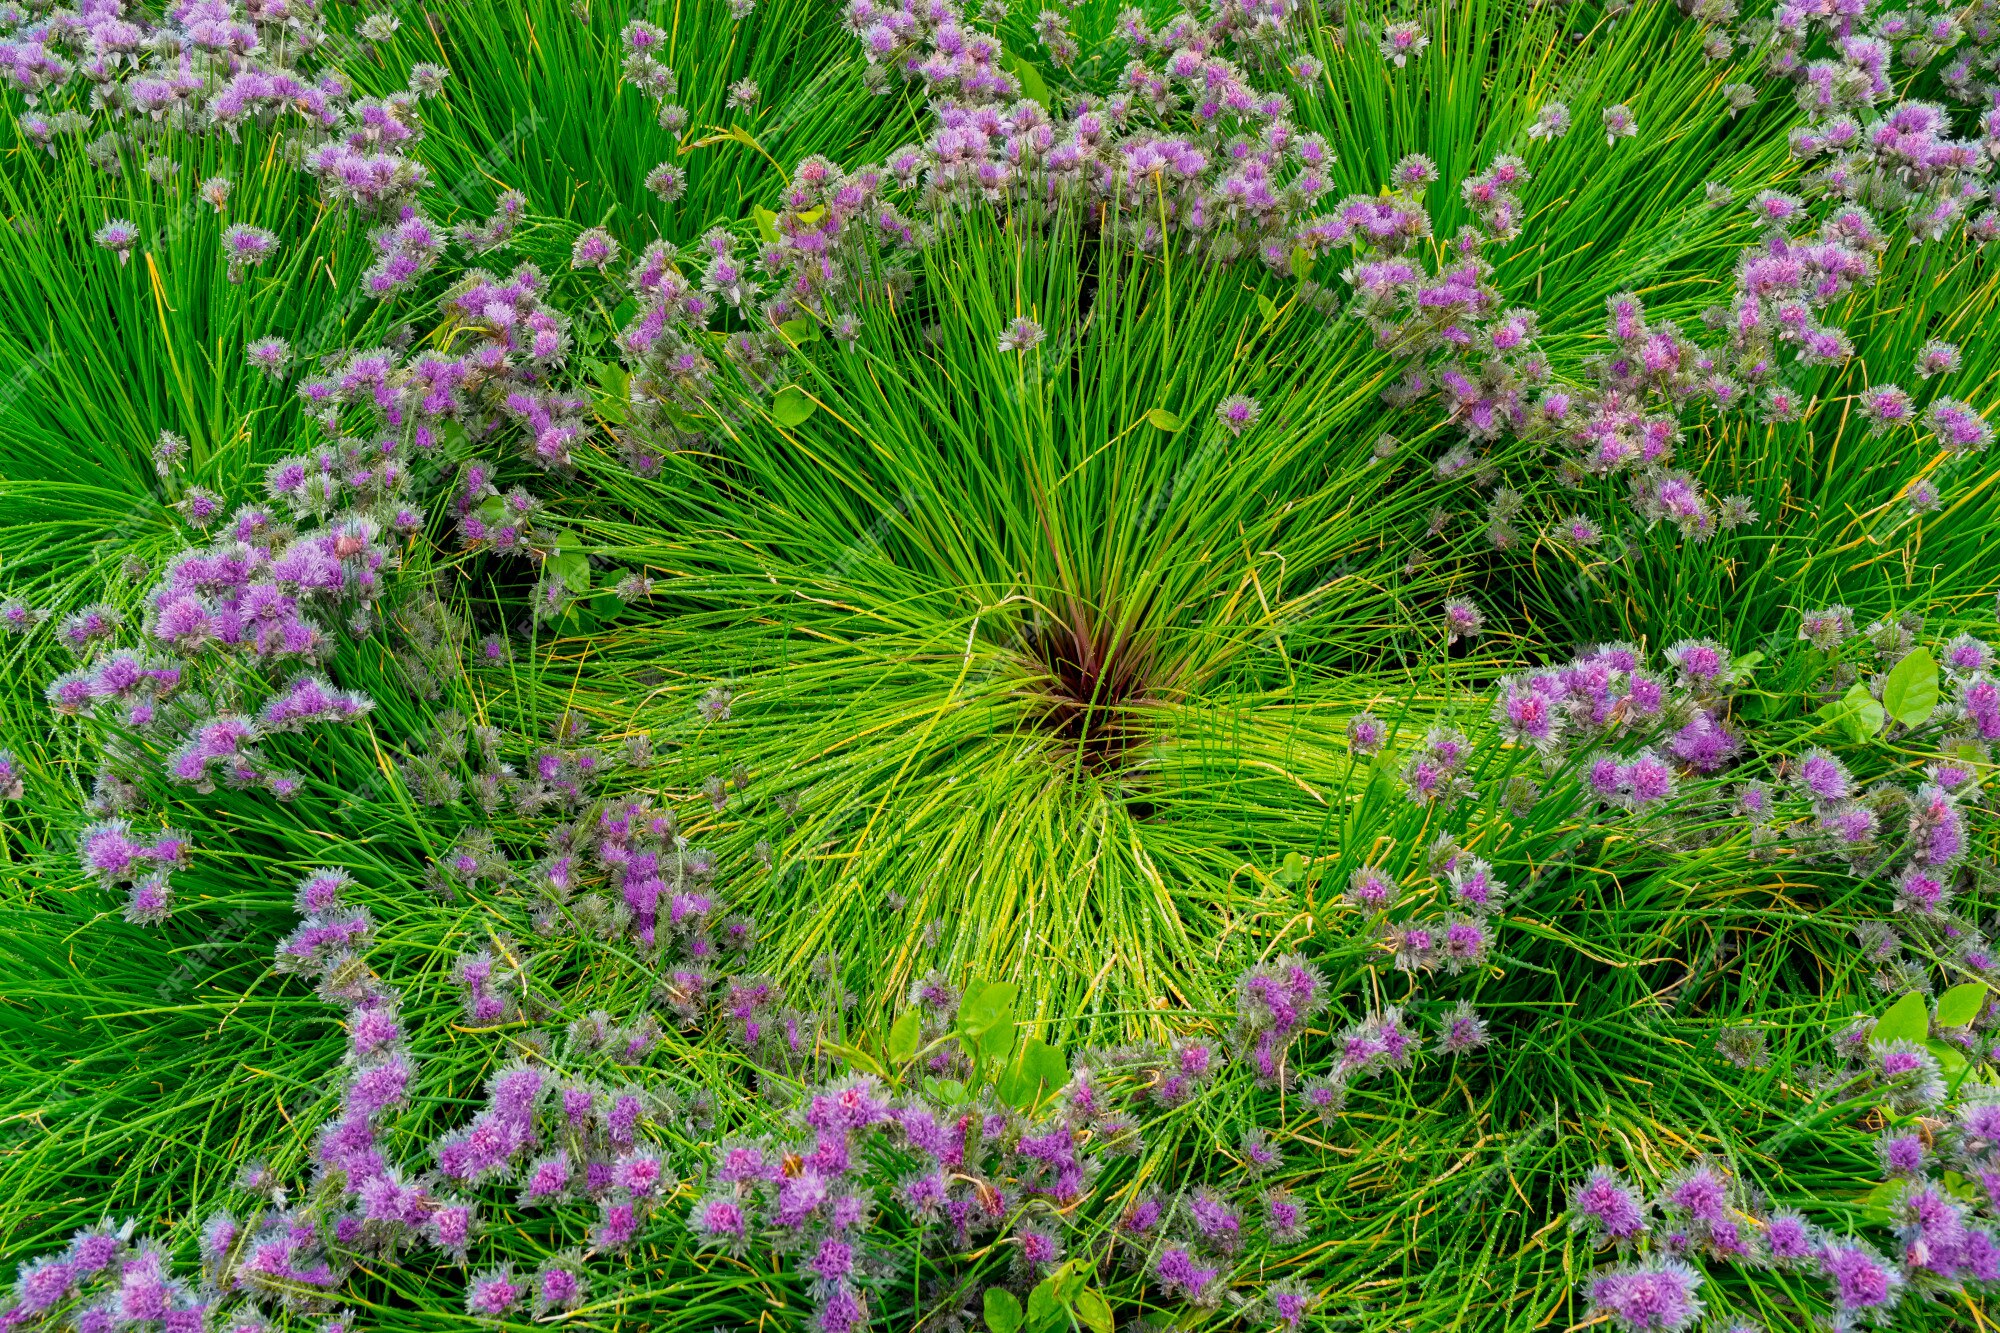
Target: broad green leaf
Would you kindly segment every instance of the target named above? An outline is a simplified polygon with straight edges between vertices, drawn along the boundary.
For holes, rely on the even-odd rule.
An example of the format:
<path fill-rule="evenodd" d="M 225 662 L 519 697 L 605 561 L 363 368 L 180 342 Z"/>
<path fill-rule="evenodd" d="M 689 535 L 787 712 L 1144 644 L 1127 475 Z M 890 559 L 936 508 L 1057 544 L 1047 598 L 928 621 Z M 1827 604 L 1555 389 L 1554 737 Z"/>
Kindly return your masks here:
<path fill-rule="evenodd" d="M 976 1033 L 984 1033 L 1005 1019 L 1010 1025 L 1013 1018 L 1013 1008 L 1018 989 L 1013 983 L 997 982 L 986 984 L 975 991 L 969 989 L 961 1001 L 959 1020 L 961 1025 Z"/>
<path fill-rule="evenodd" d="M 1948 1192 L 1964 1201 L 1976 1203 L 1981 1202 L 1982 1190 L 1958 1172 L 1947 1170 L 1942 1175 L 1942 1183 Z"/>
<path fill-rule="evenodd" d="M 565 553 L 551 557 L 547 563 L 549 572 L 564 583 L 574 593 L 582 593 L 589 589 L 591 582 L 591 570 L 587 558 L 580 553 Z"/>
<path fill-rule="evenodd" d="M 629 396 L 629 372 L 619 365 L 608 362 L 597 362 L 592 365 L 593 376 L 606 394 L 621 400 Z"/>
<path fill-rule="evenodd" d="M 1066 1312 L 1056 1295 L 1054 1278 L 1045 1278 L 1032 1289 L 1029 1295 L 1026 1308 L 1028 1329 L 1033 1333 L 1045 1333 L 1056 1328 L 1064 1319 Z"/>
<path fill-rule="evenodd" d="M 1079 1293 L 1074 1306 L 1077 1317 L 1094 1333 L 1113 1333 L 1114 1324 L 1111 1309 L 1104 1296 L 1092 1288 Z"/>
<path fill-rule="evenodd" d="M 582 550 L 582 541 L 576 534 L 564 529 L 554 529 L 546 532 L 542 539 L 553 553 L 564 553 Z"/>
<path fill-rule="evenodd" d="M 817 404 L 798 385 L 787 385 L 774 396 L 770 409 L 771 416 L 780 425 L 787 428 L 797 427 L 811 417 L 817 409 Z"/>
<path fill-rule="evenodd" d="M 1156 429 L 1168 433 L 1180 432 L 1185 423 L 1175 414 L 1163 408 L 1153 408 L 1146 415 L 1148 423 Z"/>
<path fill-rule="evenodd" d="M 1310 275 L 1313 265 L 1313 256 L 1303 246 L 1295 246 L 1290 255 L 1290 269 L 1293 277 L 1302 280 Z"/>
<path fill-rule="evenodd" d="M 1000 1287 L 989 1287 L 984 1294 L 984 1311 L 985 1321 L 991 1333 L 1018 1333 L 1023 1324 L 1023 1314 L 1020 1302 L 1013 1294 Z"/>
<path fill-rule="evenodd" d="M 505 501 L 500 495 L 487 496 L 480 504 L 475 511 L 478 517 L 489 526 L 500 522 L 505 512 Z"/>
<path fill-rule="evenodd" d="M 589 602 L 589 608 L 594 615 L 607 620 L 614 619 L 626 610 L 627 606 L 623 599 L 610 592 L 603 592 L 591 598 Z"/>
<path fill-rule="evenodd" d="M 826 1048 L 853 1066 L 879 1076 L 886 1076 L 886 1071 L 875 1057 L 859 1047 L 830 1042 L 826 1042 Z"/>
<path fill-rule="evenodd" d="M 1865 1222 L 1875 1225 L 1884 1225 L 1889 1221 L 1891 1208 L 1901 1196 L 1905 1188 L 1905 1182 L 1898 1178 L 1879 1183 L 1854 1201 L 1858 1206 L 1858 1217 Z"/>
<path fill-rule="evenodd" d="M 1279 309 L 1271 297 L 1259 291 L 1256 295 L 1256 300 L 1263 315 L 1266 326 L 1276 321 L 1279 315 Z"/>
<path fill-rule="evenodd" d="M 1948 1074 L 1956 1073 L 1964 1068 L 1968 1063 L 1962 1051 L 1951 1044 L 1933 1039 L 1922 1043 L 1938 1060 L 1944 1072 Z"/>
<path fill-rule="evenodd" d="M 1966 1027 L 1976 1020 L 1984 1005 L 1987 987 L 1982 983 L 1969 982 L 1950 988 L 1938 1000 L 1936 1011 L 1938 1026 L 1946 1028 Z"/>
<path fill-rule="evenodd" d="M 1057 1297 L 1065 1306 L 1073 1305 L 1085 1282 L 1088 1274 L 1086 1267 L 1074 1259 L 1062 1264 L 1051 1276 Z"/>
<path fill-rule="evenodd" d="M 779 244 L 780 238 L 776 225 L 777 217 L 776 213 L 760 205 L 753 205 L 752 212 L 759 235 L 768 244 Z"/>
<path fill-rule="evenodd" d="M 1905 995 L 1891 1005 L 1878 1022 L 1872 1034 L 1872 1040 L 1884 1042 L 1898 1040 L 1921 1042 L 1929 1036 L 1929 1015 L 1925 997 L 1916 991 Z"/>
<path fill-rule="evenodd" d="M 918 1048 L 921 1035 L 921 1018 L 918 1010 L 914 1007 L 905 1010 L 892 1025 L 887 1044 L 887 1051 L 891 1059 L 900 1062 L 908 1061 L 914 1057 Z"/>
<path fill-rule="evenodd" d="M 817 323 L 809 318 L 800 318 L 785 321 L 778 325 L 779 331 L 789 344 L 795 348 L 807 343 L 820 340 L 820 333 Z"/>
<path fill-rule="evenodd" d="M 1890 671 L 1885 681 L 1882 705 L 1888 715 L 1908 727 L 1918 727 L 1931 716 L 1939 697 L 1939 669 L 1927 648 L 1919 647 L 1905 655 Z"/>
<path fill-rule="evenodd" d="M 1842 698 L 1822 705 L 1815 713 L 1858 743 L 1865 742 L 1879 732 L 1886 723 L 1887 713 L 1882 704 L 1875 700 L 1864 683 L 1856 682 Z"/>
<path fill-rule="evenodd" d="M 1045 80 L 1033 64 L 1009 52 L 1003 58 L 1004 67 L 1020 82 L 1022 95 L 1040 104 L 1044 109 L 1054 111 L 1052 96 Z"/>
<path fill-rule="evenodd" d="M 1760 651 L 1751 651 L 1734 658 L 1732 663 L 1733 671 L 1738 680 L 1746 679 L 1764 659 L 1765 654 Z"/>
<path fill-rule="evenodd" d="M 1031 1038 L 1024 1046 L 1021 1065 L 1025 1077 L 1049 1089 L 1059 1088 L 1068 1082 L 1069 1074 L 1067 1062 L 1062 1051 L 1039 1038 Z"/>
<path fill-rule="evenodd" d="M 1282 862 L 1277 877 L 1280 882 L 1289 885 L 1297 882 L 1304 873 L 1305 865 L 1304 859 L 1300 853 L 1295 850 L 1287 853 Z"/>
<path fill-rule="evenodd" d="M 924 1091 L 936 1100 L 949 1104 L 958 1104 L 964 1101 L 966 1094 L 965 1084 L 957 1080 L 942 1079 L 928 1076 L 924 1081 Z"/>
<path fill-rule="evenodd" d="M 980 1035 L 977 1042 L 981 1057 L 988 1061 L 996 1061 L 1004 1059 L 1011 1053 L 1015 1043 L 1016 1027 L 1009 1010 L 1007 1021 L 995 1024 Z"/>

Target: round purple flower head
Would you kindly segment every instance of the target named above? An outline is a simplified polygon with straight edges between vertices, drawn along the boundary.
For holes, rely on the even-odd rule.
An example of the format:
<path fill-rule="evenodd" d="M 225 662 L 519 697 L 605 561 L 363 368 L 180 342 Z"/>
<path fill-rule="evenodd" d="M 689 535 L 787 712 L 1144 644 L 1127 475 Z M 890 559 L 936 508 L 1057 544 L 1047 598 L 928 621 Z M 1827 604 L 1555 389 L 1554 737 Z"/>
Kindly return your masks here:
<path fill-rule="evenodd" d="M 1488 1044 L 1490 1037 L 1486 1022 L 1477 1012 L 1469 1001 L 1461 1000 L 1443 1017 L 1437 1049 L 1444 1054 L 1455 1055 L 1478 1049 Z"/>
<path fill-rule="evenodd" d="M 1597 1166 L 1571 1191 L 1570 1204 L 1572 1229 L 1590 1232 L 1599 1244 L 1628 1244 L 1647 1229 L 1644 1210 L 1637 1196 L 1625 1184 L 1617 1172 L 1608 1166 Z"/>
<path fill-rule="evenodd" d="M 1240 436 L 1257 423 L 1262 410 L 1257 400 L 1246 395 L 1236 394 L 1223 399 L 1215 411 L 1218 417 L 1233 436 Z"/>
<path fill-rule="evenodd" d="M 138 243 L 139 231 L 136 225 L 127 219 L 110 219 L 93 234 L 93 241 L 99 246 L 113 251 L 117 254 L 121 265 L 129 261 L 130 252 Z"/>
<path fill-rule="evenodd" d="M 1593 1309 L 1610 1317 L 1610 1327 L 1622 1333 L 1675 1333 L 1692 1325 L 1704 1308 L 1696 1293 L 1704 1280 L 1702 1273 L 1684 1263 L 1669 1259 L 1603 1273 L 1589 1280 L 1586 1287 Z"/>
<path fill-rule="evenodd" d="M 1347 729 L 1347 738 L 1351 751 L 1358 756 L 1370 756 L 1379 752 L 1386 742 L 1387 728 L 1373 713 L 1364 711 L 1350 719 Z"/>
<path fill-rule="evenodd" d="M 292 357 L 290 345 L 282 338 L 268 337 L 248 343 L 245 348 L 245 360 L 251 367 L 273 378 L 281 377 L 289 365 Z"/>
<path fill-rule="evenodd" d="M 619 255 L 618 244 L 605 228 L 595 227 L 582 232 L 573 245 L 571 259 L 571 268 L 575 270 L 592 269 L 601 270 L 617 262 Z"/>
<path fill-rule="evenodd" d="M 469 1286 L 466 1301 L 467 1311 L 474 1315 L 497 1318 L 510 1312 L 518 1305 L 526 1293 L 525 1285 L 514 1280 L 511 1264 L 504 1264 L 476 1276 Z"/>
<path fill-rule="evenodd" d="M 1425 155 L 1413 153 L 1398 160 L 1391 170 L 1391 180 L 1394 187 L 1405 191 L 1422 189 L 1439 179 L 1440 173 L 1434 162 Z"/>
<path fill-rule="evenodd" d="M 998 350 L 1003 353 L 1025 353 L 1040 345 L 1044 341 L 1045 333 L 1040 323 L 1025 317 L 1016 317 L 998 340 Z"/>
<path fill-rule="evenodd" d="M 1914 404 L 1909 394 L 1897 385 L 1886 384 L 1873 387 L 1862 392 L 1859 397 L 1860 410 L 1870 424 L 1870 435 L 1878 434 L 1892 427 L 1913 421 L 1915 413 Z"/>
<path fill-rule="evenodd" d="M 1971 674 L 1990 670 L 1994 664 L 1994 653 L 1990 646 L 1983 641 L 1969 634 L 1961 634 L 1947 643 L 1942 650 L 1942 663 L 1947 669 L 1960 674 Z"/>
<path fill-rule="evenodd" d="M 1822 1270 L 1828 1278 L 1834 1303 L 1840 1314 L 1851 1319 L 1856 1316 L 1879 1318 L 1895 1306 L 1900 1296 L 1904 1278 L 1900 1270 L 1885 1261 L 1869 1247 L 1857 1241 L 1828 1243 L 1819 1252 Z"/>
<path fill-rule="evenodd" d="M 1529 137 L 1535 139 L 1558 139 L 1566 135 L 1572 123 L 1572 115 L 1569 108 L 1563 102 L 1549 102 L 1542 106 L 1527 131 Z"/>
<path fill-rule="evenodd" d="M 1447 643 L 1455 642 L 1459 639 L 1476 637 L 1484 631 L 1484 614 L 1467 599 L 1450 599 L 1443 605 L 1447 628 Z"/>
<path fill-rule="evenodd" d="M 1848 771 L 1839 759 L 1823 749 L 1815 748 L 1810 750 L 1801 758 L 1798 770 L 1798 782 L 1815 801 L 1823 805 L 1829 805 L 1849 799 L 1853 792 L 1853 783 Z"/>
<path fill-rule="evenodd" d="M 1959 347 L 1949 342 L 1939 339 L 1931 339 L 1924 344 L 1917 354 L 1914 372 L 1923 379 L 1955 373 L 1961 367 L 1962 357 Z"/>

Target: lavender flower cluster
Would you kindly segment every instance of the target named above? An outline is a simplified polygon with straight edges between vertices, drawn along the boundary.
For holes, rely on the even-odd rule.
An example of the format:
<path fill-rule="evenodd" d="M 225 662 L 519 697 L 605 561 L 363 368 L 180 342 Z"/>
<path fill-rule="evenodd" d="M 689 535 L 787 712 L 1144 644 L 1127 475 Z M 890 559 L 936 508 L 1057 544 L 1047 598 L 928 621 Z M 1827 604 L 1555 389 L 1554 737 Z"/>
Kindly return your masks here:
<path fill-rule="evenodd" d="M 106 732 L 92 823 L 78 837 L 82 870 L 103 884 L 129 886 L 131 920 L 157 923 L 172 907 L 167 872 L 187 863 L 191 848 L 178 833 L 141 833 L 133 819 L 148 804 L 149 772 L 201 793 L 218 785 L 264 788 L 282 801 L 296 797 L 307 779 L 264 748 L 268 742 L 316 726 L 354 722 L 373 706 L 366 696 L 336 687 L 320 670 L 341 637 L 324 622 L 330 618 L 350 633 L 369 633 L 395 557 L 375 519 L 357 511 L 305 531 L 255 504 L 237 511 L 222 542 L 190 548 L 175 558 L 146 598 L 138 648 L 112 646 L 125 620 L 112 606 L 94 606 L 73 614 L 57 634 L 85 663 L 49 684 L 46 698 L 57 716 L 96 721 Z M 189 517 L 206 527 L 214 512 Z"/>
<path fill-rule="evenodd" d="M 55 155 L 57 137 L 82 139 L 101 125 L 104 131 L 86 144 L 87 158 L 107 173 L 121 173 L 128 156 L 144 156 L 144 170 L 160 186 L 174 185 L 182 164 L 163 151 L 163 134 L 226 134 L 234 141 L 252 123 L 274 128 L 292 142 L 300 166 L 320 183 L 325 198 L 381 215 L 408 205 L 428 182 L 427 169 L 408 152 L 422 135 L 414 104 L 441 89 L 446 72 L 435 64 L 414 67 L 408 90 L 381 99 L 360 97 L 332 61 L 350 47 L 328 29 L 318 0 L 186 0 L 152 16 L 121 0 L 86 0 L 75 9 L 8 4 L 0 10 L 0 63 L 32 111 L 19 122 L 24 137 Z M 225 229 L 221 239 L 229 280 L 238 282 L 277 251 L 279 238 L 269 230 L 241 221 Z M 91 238 L 124 262 L 142 239 L 141 229 L 127 218 L 109 218 Z M 232 182 L 218 175 L 200 183 L 200 196 L 220 214 L 227 209 Z M 385 41 L 396 25 L 390 15 L 364 18 L 356 33 L 363 44 Z"/>
<path fill-rule="evenodd" d="M 1888 1223 L 1897 1244 L 1893 1260 L 1861 1237 L 1824 1230 L 1794 1210 L 1769 1211 L 1760 1194 L 1717 1162 L 1701 1160 L 1671 1175 L 1655 1197 L 1643 1197 L 1610 1167 L 1598 1166 L 1571 1190 L 1570 1225 L 1599 1250 L 1612 1250 L 1632 1261 L 1594 1274 L 1583 1283 L 1587 1300 L 1615 1329 L 1673 1331 L 1690 1327 L 1701 1315 L 1702 1261 L 1728 1263 L 1750 1273 L 1765 1268 L 1823 1276 L 1834 1329 L 1884 1324 L 1900 1300 L 2000 1284 L 2000 1242 L 1993 1228 L 2000 1206 L 1993 1152 L 2000 1143 L 2000 1103 L 1982 1093 L 1969 1096 L 1947 1120 L 1892 1125 L 1879 1139 Z M 1863 1023 L 1836 1038 L 1851 1064 L 1837 1079 L 1845 1089 L 1872 1089 L 1892 1108 L 1942 1101 L 1942 1084 L 1930 1095 L 1909 1042 L 1870 1043 Z"/>

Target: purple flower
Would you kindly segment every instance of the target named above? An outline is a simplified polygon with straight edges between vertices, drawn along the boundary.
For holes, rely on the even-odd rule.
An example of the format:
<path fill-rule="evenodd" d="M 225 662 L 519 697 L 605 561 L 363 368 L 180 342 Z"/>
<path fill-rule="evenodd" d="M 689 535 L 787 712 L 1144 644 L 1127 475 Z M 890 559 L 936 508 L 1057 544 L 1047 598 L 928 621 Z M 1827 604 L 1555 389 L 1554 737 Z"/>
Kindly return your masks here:
<path fill-rule="evenodd" d="M 514 1281 L 512 1265 L 503 1264 L 496 1268 L 487 1270 L 474 1278 L 469 1286 L 466 1301 L 466 1309 L 473 1315 L 496 1318 L 506 1315 L 518 1305 L 526 1293 L 525 1285 Z"/>
<path fill-rule="evenodd" d="M 1955 373 L 1960 367 L 1962 360 L 1960 349 L 1952 343 L 1939 339 L 1931 339 L 1921 347 L 1916 357 L 1915 372 L 1922 379 Z"/>
<path fill-rule="evenodd" d="M 1624 776 L 1630 807 L 1635 810 L 1641 810 L 1669 799 L 1674 794 L 1675 782 L 1671 768 L 1649 748 L 1640 751 L 1624 769 Z"/>
<path fill-rule="evenodd" d="M 1043 342 L 1045 335 L 1042 326 L 1035 321 L 1025 317 L 1016 317 L 998 340 L 998 350 L 1003 353 L 1025 353 L 1032 350 Z"/>
<path fill-rule="evenodd" d="M 1624 1183 L 1616 1171 L 1606 1166 L 1597 1166 L 1572 1191 L 1569 1203 L 1573 1228 L 1589 1230 L 1596 1237 L 1606 1241 L 1629 1242 L 1646 1230 L 1644 1211 L 1637 1197 Z"/>
<path fill-rule="evenodd" d="M 1943 667 L 1953 672 L 1966 675 L 1990 671 L 1994 663 L 1993 649 L 1983 641 L 1970 634 L 1960 634 L 1944 645 L 1940 655 Z"/>
<path fill-rule="evenodd" d="M 1832 1297 L 1839 1312 L 1847 1316 L 1862 1315 L 1878 1317 L 1894 1307 L 1899 1298 L 1904 1280 L 1903 1274 L 1860 1241 L 1844 1243 L 1828 1242 L 1819 1252 L 1820 1264 L 1832 1287 Z"/>
<path fill-rule="evenodd" d="M 354 883 L 345 870 L 323 868 L 309 872 L 299 883 L 295 891 L 294 908 L 300 915 L 307 916 L 326 912 L 340 905 L 342 893 Z"/>
<path fill-rule="evenodd" d="M 721 1247 L 733 1253 L 741 1253 L 748 1237 L 748 1219 L 740 1202 L 729 1196 L 717 1195 L 699 1201 L 689 1213 L 688 1226 L 701 1245 Z"/>
<path fill-rule="evenodd" d="M 1446 970 L 1454 974 L 1483 963 L 1491 938 L 1486 926 L 1479 917 L 1446 917 L 1439 936 L 1438 953 Z"/>
<path fill-rule="evenodd" d="M 226 229 L 221 240 L 227 262 L 227 276 L 232 283 L 240 283 L 247 268 L 260 265 L 278 248 L 278 238 L 269 230 L 245 224 L 236 224 Z"/>
<path fill-rule="evenodd" d="M 1674 1333 L 1691 1325 L 1704 1309 L 1696 1294 L 1704 1279 L 1699 1271 L 1677 1260 L 1667 1259 L 1599 1274 L 1585 1284 L 1593 1309 L 1610 1317 L 1612 1327 L 1624 1333 Z"/>
<path fill-rule="evenodd" d="M 1288 1191 L 1275 1187 L 1265 1192 L 1262 1198 L 1266 1228 L 1272 1242 L 1281 1245 L 1293 1245 L 1305 1239 L 1310 1230 L 1304 1206 Z"/>
<path fill-rule="evenodd" d="M 619 255 L 619 245 L 604 228 L 595 227 L 586 230 L 579 235 L 572 248 L 571 265 L 572 270 L 593 269 L 601 270 L 617 262 Z"/>
<path fill-rule="evenodd" d="M 860 1295 L 851 1287 L 843 1284 L 828 1295 L 812 1320 L 813 1333 L 850 1333 L 866 1324 L 868 1317 L 866 1306 Z"/>
<path fill-rule="evenodd" d="M 1304 1326 L 1305 1319 L 1319 1303 L 1317 1296 L 1296 1279 L 1287 1279 L 1273 1284 L 1265 1292 L 1266 1318 L 1274 1325 L 1287 1333 L 1295 1333 Z"/>
<path fill-rule="evenodd" d="M 1849 798 L 1853 791 L 1853 782 L 1845 766 L 1835 757 L 1823 749 L 1815 748 L 1807 751 L 1800 759 L 1797 779 L 1801 787 L 1818 803 L 1829 806 Z"/>
<path fill-rule="evenodd" d="M 1507 884 L 1493 875 L 1491 866 L 1480 857 L 1464 856 L 1457 859 L 1447 873 L 1454 899 L 1472 913 L 1485 914 L 1497 910 L 1506 897 Z"/>
<path fill-rule="evenodd" d="M 1235 1208 L 1213 1190 L 1202 1188 L 1194 1192 L 1187 1200 L 1185 1206 L 1189 1222 L 1205 1243 L 1222 1253 L 1233 1253 L 1240 1247 L 1242 1239 L 1242 1217 Z"/>
<path fill-rule="evenodd" d="M 137 245 L 140 230 L 128 219 L 112 219 L 96 230 L 92 239 L 99 246 L 117 253 L 121 266 L 128 262 L 131 250 Z"/>
<path fill-rule="evenodd" d="M 1721 1173 L 1713 1166 L 1702 1162 L 1687 1169 L 1668 1186 L 1664 1201 L 1667 1207 L 1681 1211 L 1697 1221 L 1713 1224 L 1726 1221 L 1728 1205 L 1728 1185 Z"/>
<path fill-rule="evenodd" d="M 571 1259 L 566 1261 L 555 1261 L 543 1267 L 536 1275 L 534 1308 L 537 1319 L 554 1312 L 577 1309 L 583 1302 L 586 1292 L 586 1283 L 577 1260 Z"/>
<path fill-rule="evenodd" d="M 1351 751 L 1358 756 L 1368 756 L 1378 753 L 1386 743 L 1387 729 L 1381 721 L 1371 713 L 1365 711 L 1351 718 L 1347 727 L 1347 738 Z"/>
<path fill-rule="evenodd" d="M 1981 673 L 1965 681 L 1960 689 L 1958 701 L 1980 737 L 1986 740 L 2000 740 L 2000 683 Z"/>
<path fill-rule="evenodd" d="M 1490 1038 L 1487 1026 L 1469 1001 L 1460 1000 L 1441 1020 L 1438 1048 L 1443 1054 L 1456 1055 L 1488 1045 Z"/>
<path fill-rule="evenodd" d="M 1683 640 L 1668 649 L 1665 655 L 1667 661 L 1680 669 L 1685 679 L 1701 686 L 1710 686 L 1726 681 L 1730 671 L 1730 660 L 1727 651 L 1711 640 Z"/>
<path fill-rule="evenodd" d="M 1935 875 L 1928 875 L 1913 865 L 1906 868 L 1896 881 L 1896 911 L 1907 911 L 1923 917 L 1935 917 L 1952 899 L 1952 891 Z"/>
<path fill-rule="evenodd" d="M 1351 873 L 1345 897 L 1347 901 L 1361 910 L 1372 913 L 1384 911 L 1394 905 L 1398 892 L 1398 886 L 1394 878 L 1378 867 L 1364 866 Z"/>
<path fill-rule="evenodd" d="M 600 1221 L 591 1234 L 591 1243 L 596 1248 L 609 1251 L 622 1250 L 631 1244 L 638 1234 L 640 1221 L 637 1205 L 627 1201 L 603 1200 Z"/>
<path fill-rule="evenodd" d="M 1156 1284 L 1168 1297 L 1181 1299 L 1198 1306 L 1211 1305 L 1219 1298 L 1218 1281 L 1220 1269 L 1200 1264 L 1188 1248 L 1177 1246 L 1164 1248 L 1154 1263 L 1153 1273 Z"/>
<path fill-rule="evenodd" d="M 1021 1263 L 1035 1272 L 1045 1272 L 1049 1266 L 1060 1262 L 1063 1252 L 1062 1242 L 1053 1232 L 1040 1225 L 1024 1224 L 1016 1230 L 1015 1240 L 1019 1247 L 1019 1258 Z"/>
<path fill-rule="evenodd" d="M 1889 1132 L 1879 1139 L 1877 1145 L 1885 1175 L 1892 1177 L 1910 1177 L 1922 1174 L 1927 1155 L 1922 1137 L 1918 1134 Z"/>
<path fill-rule="evenodd" d="M 1240 394 L 1224 398 L 1217 408 L 1217 416 L 1233 436 L 1240 436 L 1257 423 L 1262 411 L 1260 404 L 1253 398 Z"/>
<path fill-rule="evenodd" d="M 1870 423 L 1870 435 L 1878 434 L 1892 427 L 1913 421 L 1915 414 L 1914 404 L 1909 394 L 1893 383 L 1870 388 L 1859 395 L 1859 403 L 1862 414 Z"/>
<path fill-rule="evenodd" d="M 1831 652 L 1854 634 L 1855 628 L 1852 611 L 1844 606 L 1833 606 L 1802 615 L 1799 637 L 1823 652 Z"/>
<path fill-rule="evenodd" d="M 158 925 L 165 921 L 171 913 L 173 898 L 172 888 L 163 874 L 155 873 L 139 877 L 131 886 L 124 916 L 128 922 L 144 925 Z"/>
<path fill-rule="evenodd" d="M 1535 120 L 1527 130 L 1528 137 L 1537 139 L 1544 138 L 1555 139 L 1563 137 L 1569 130 L 1572 120 L 1571 112 L 1565 104 L 1560 102 L 1548 102 L 1538 110 Z"/>
<path fill-rule="evenodd" d="M 1765 1233 L 1766 1248 L 1773 1259 L 1788 1262 L 1805 1261 L 1817 1255 L 1817 1241 L 1811 1226 L 1798 1213 L 1782 1212 L 1773 1215 L 1767 1223 Z"/>
<path fill-rule="evenodd" d="M 1448 644 L 1463 638 L 1472 638 L 1482 634 L 1485 622 L 1483 613 L 1470 601 L 1463 599 L 1449 599 L 1444 606 Z"/>
<path fill-rule="evenodd" d="M 1952 398 L 1940 396 L 1924 412 L 1924 423 L 1944 448 L 1959 454 L 1983 451 L 1991 441 L 1993 429 L 1970 404 Z"/>

